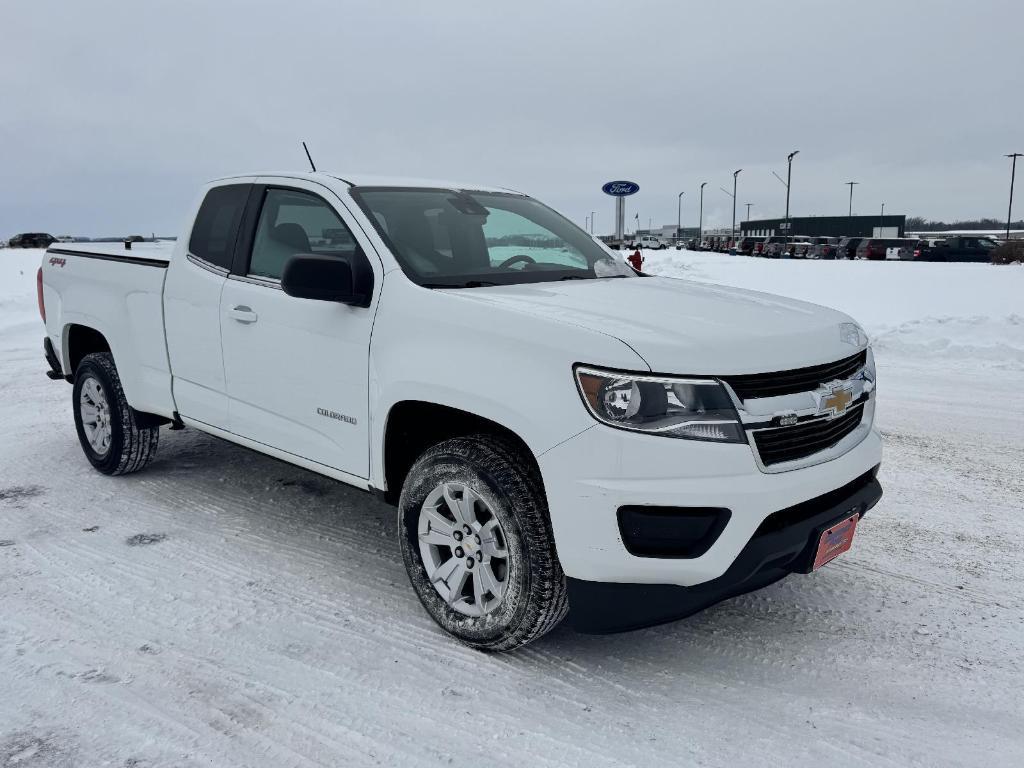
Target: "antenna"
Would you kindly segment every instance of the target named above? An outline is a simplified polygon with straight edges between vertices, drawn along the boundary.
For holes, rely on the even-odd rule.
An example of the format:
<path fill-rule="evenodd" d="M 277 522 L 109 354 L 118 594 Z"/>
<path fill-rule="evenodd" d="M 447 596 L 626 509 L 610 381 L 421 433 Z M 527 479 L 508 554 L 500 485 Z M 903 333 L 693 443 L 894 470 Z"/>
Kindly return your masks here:
<path fill-rule="evenodd" d="M 303 141 L 302 144 L 313 172 L 316 172 L 316 167 L 312 159 L 309 151 L 305 141 Z"/>

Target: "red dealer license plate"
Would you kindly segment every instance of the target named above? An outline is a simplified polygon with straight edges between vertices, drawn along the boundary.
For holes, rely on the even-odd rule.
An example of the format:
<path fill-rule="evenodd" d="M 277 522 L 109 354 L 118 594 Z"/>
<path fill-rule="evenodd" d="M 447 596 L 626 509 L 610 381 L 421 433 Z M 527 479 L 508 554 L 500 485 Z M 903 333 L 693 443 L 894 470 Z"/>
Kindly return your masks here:
<path fill-rule="evenodd" d="M 851 548 L 855 530 L 860 516 L 858 512 L 822 532 L 818 545 L 812 569 L 816 570 Z"/>

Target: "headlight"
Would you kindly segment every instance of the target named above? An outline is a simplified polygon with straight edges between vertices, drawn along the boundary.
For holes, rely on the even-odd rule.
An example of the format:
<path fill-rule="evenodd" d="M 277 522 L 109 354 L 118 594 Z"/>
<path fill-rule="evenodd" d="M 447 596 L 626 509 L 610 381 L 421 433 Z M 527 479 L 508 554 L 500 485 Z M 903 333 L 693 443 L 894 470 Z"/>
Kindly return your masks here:
<path fill-rule="evenodd" d="M 869 343 L 869 337 L 860 325 L 855 322 L 843 322 L 839 327 L 841 340 L 856 347 L 863 347 Z"/>
<path fill-rule="evenodd" d="M 676 438 L 721 442 L 746 443 L 744 432 L 733 404 L 722 384 L 712 379 L 692 379 L 661 377 L 612 372 L 578 366 L 575 371 L 578 387 L 585 403 L 593 416 L 601 422 L 618 428 Z"/>

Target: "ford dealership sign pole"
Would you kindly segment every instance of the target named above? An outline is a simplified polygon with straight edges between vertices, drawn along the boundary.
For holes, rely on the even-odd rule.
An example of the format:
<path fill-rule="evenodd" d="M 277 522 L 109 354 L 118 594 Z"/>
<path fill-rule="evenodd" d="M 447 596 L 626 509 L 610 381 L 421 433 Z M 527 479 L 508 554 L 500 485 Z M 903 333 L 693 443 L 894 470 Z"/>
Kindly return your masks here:
<path fill-rule="evenodd" d="M 639 192 L 639 185 L 633 182 L 620 180 L 609 182 L 603 185 L 602 190 L 605 194 L 616 197 L 615 230 L 615 237 L 616 241 L 621 242 L 624 238 L 625 205 L 624 198 Z"/>

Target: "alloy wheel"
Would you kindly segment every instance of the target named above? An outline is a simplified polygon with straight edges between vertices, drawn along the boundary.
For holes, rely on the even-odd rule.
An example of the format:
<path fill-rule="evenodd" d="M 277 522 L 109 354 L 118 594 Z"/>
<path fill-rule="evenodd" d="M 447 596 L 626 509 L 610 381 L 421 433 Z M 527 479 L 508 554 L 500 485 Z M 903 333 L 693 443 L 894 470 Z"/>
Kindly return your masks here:
<path fill-rule="evenodd" d="M 104 389 L 96 378 L 89 376 L 83 381 L 79 398 L 79 406 L 83 428 L 87 440 L 93 451 L 100 456 L 105 456 L 110 449 L 113 433 L 110 408 Z"/>
<path fill-rule="evenodd" d="M 505 535 L 499 521 L 485 500 L 467 485 L 445 481 L 429 493 L 420 510 L 417 530 L 420 555 L 428 577 L 433 587 L 449 606 L 456 611 L 470 617 L 481 617 L 495 610 L 503 600 L 507 584 L 509 555 Z"/>

